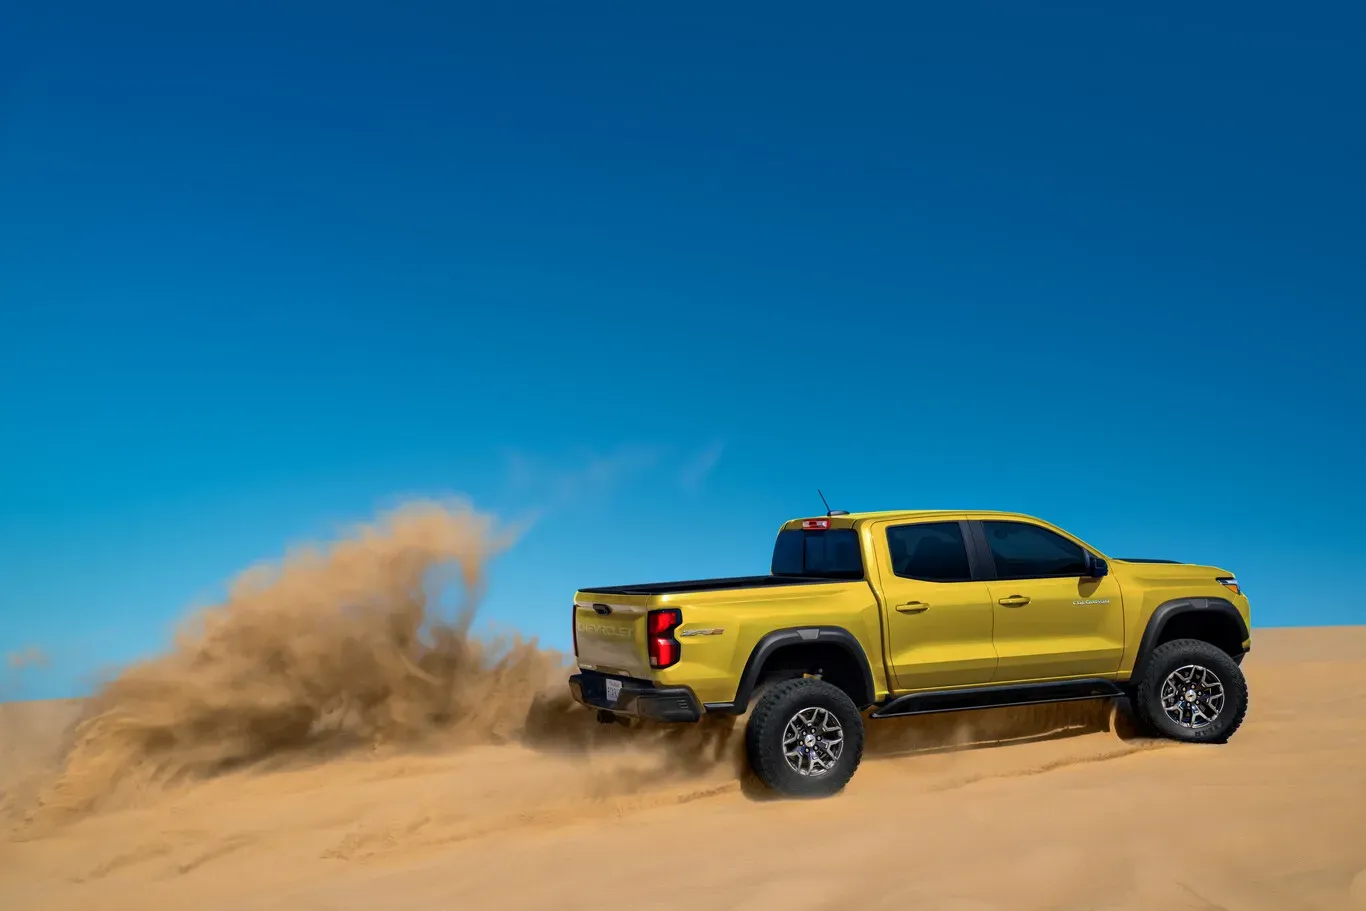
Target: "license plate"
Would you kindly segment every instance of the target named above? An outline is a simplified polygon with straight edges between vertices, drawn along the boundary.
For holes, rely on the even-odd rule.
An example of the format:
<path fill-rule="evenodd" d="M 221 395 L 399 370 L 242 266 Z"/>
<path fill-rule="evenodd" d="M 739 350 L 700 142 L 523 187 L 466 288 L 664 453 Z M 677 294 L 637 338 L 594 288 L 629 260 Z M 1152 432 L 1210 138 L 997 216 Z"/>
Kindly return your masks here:
<path fill-rule="evenodd" d="M 608 703 L 615 705 L 619 698 L 622 687 L 622 681 L 608 678 L 605 682 L 605 695 Z"/>

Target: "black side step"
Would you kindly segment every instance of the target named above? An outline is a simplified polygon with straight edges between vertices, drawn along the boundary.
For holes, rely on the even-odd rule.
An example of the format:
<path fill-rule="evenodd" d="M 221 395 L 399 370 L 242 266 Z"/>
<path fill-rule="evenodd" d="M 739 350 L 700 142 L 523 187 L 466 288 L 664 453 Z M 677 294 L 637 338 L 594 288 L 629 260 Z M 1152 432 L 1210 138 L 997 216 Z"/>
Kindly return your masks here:
<path fill-rule="evenodd" d="M 872 717 L 878 718 L 1085 700 L 1122 697 L 1125 693 L 1115 681 L 1096 678 L 1053 682 L 980 687 L 965 689 L 913 693 L 894 698 L 873 712 Z"/>

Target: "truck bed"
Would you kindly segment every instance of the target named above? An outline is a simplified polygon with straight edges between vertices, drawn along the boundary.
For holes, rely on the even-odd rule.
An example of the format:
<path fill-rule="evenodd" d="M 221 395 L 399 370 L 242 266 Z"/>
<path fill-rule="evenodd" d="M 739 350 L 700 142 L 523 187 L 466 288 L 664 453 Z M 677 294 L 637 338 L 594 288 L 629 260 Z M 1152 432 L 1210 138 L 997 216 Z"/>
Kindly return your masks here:
<path fill-rule="evenodd" d="M 846 584 L 853 579 L 801 576 L 761 575 L 684 581 L 660 582 L 617 586 L 585 588 L 579 590 L 584 594 L 621 595 L 658 595 L 697 592 L 747 589 L 794 585 L 833 584 Z"/>

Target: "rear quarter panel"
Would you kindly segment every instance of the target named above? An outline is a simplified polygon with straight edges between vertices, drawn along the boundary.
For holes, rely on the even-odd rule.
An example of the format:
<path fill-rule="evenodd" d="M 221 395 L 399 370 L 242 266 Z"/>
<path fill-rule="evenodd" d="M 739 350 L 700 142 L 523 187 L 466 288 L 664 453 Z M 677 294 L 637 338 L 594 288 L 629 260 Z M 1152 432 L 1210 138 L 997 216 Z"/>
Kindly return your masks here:
<path fill-rule="evenodd" d="M 680 608 L 684 620 L 676 635 L 682 647 L 680 663 L 650 675 L 660 685 L 690 685 L 702 703 L 725 703 L 734 700 L 748 659 L 761 639 L 772 631 L 813 626 L 838 626 L 850 632 L 859 642 L 868 660 L 877 694 L 887 693 L 887 681 L 881 658 L 881 622 L 877 599 L 866 580 L 761 589 L 675 594 L 654 597 L 654 606 Z"/>

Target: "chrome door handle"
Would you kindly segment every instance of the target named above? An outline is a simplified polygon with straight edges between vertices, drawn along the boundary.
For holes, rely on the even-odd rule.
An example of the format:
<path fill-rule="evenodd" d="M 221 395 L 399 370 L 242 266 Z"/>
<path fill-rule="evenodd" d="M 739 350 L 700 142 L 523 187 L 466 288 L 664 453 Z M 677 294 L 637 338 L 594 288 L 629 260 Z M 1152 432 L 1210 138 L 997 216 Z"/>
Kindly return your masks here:
<path fill-rule="evenodd" d="M 1027 605 L 1031 600 L 1028 596 L 1013 595 L 1008 597 L 1002 598 L 997 602 L 1001 605 L 1008 607 L 1019 607 Z"/>
<path fill-rule="evenodd" d="M 906 603 L 900 604 L 895 607 L 896 611 L 907 614 L 916 614 L 926 612 L 930 606 L 926 603 L 918 601 L 912 601 Z"/>

